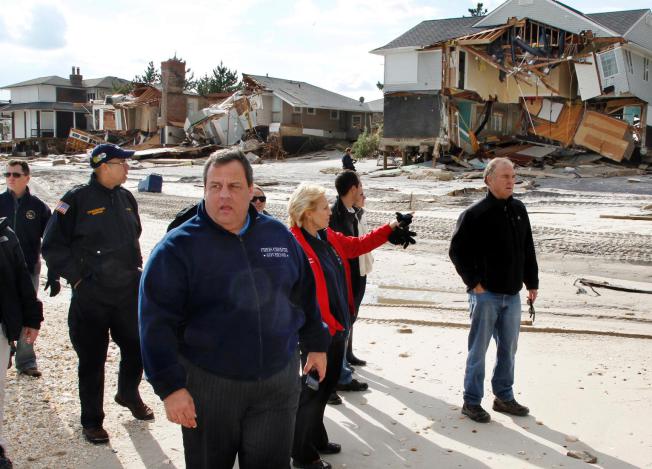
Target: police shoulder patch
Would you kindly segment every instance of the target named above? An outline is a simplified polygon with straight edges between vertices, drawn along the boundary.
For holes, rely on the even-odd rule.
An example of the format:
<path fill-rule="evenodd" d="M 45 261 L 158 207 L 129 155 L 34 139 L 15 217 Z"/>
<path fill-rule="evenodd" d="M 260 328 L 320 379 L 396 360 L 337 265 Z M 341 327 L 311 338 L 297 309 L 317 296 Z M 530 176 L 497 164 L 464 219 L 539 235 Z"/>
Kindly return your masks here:
<path fill-rule="evenodd" d="M 63 215 L 65 215 L 68 210 L 70 207 L 70 205 L 60 200 L 57 204 L 55 208 L 55 210 Z"/>

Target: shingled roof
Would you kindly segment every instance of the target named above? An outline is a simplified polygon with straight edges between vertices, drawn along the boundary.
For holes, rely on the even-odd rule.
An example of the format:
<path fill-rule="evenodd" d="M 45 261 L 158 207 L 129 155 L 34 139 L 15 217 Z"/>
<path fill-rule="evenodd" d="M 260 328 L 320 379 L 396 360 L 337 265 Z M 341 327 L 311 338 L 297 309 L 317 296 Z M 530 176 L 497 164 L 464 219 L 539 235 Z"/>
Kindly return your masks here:
<path fill-rule="evenodd" d="M 372 51 L 372 53 L 376 53 L 386 50 L 407 47 L 422 47 L 431 45 L 441 41 L 447 40 L 481 31 L 488 28 L 473 28 L 473 25 L 480 20 L 482 16 L 467 17 L 427 20 L 420 23 L 400 36 L 383 46 Z"/>
<path fill-rule="evenodd" d="M 604 26 L 619 34 L 623 35 L 644 15 L 650 10 L 647 9 L 640 9 L 636 10 L 616 11 L 609 12 L 586 14 L 587 17 L 603 26 Z"/>

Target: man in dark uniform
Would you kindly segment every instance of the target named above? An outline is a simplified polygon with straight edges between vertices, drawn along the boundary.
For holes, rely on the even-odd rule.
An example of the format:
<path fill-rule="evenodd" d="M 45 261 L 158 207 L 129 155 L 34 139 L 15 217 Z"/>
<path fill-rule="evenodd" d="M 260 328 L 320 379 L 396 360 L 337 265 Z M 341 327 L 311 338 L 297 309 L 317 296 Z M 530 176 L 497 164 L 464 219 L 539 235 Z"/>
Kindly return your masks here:
<path fill-rule="evenodd" d="M 35 291 L 38 291 L 41 267 L 41 240 L 51 214 L 49 207 L 37 197 L 31 194 L 28 186 L 30 179 L 30 167 L 26 161 L 16 160 L 10 160 L 7 164 L 4 175 L 6 179 L 7 190 L 0 195 L 0 217 L 5 217 L 18 238 Z M 17 343 L 15 365 L 18 372 L 36 378 L 40 377 L 41 373 L 38 369 L 33 344 L 27 344 L 21 335 Z M 46 291 L 50 287 L 50 296 L 54 296 L 60 292 L 59 277 L 48 275 L 48 280 L 45 286 Z"/>
<path fill-rule="evenodd" d="M 49 269 L 65 278 L 73 288 L 68 320 L 71 340 L 79 359 L 79 392 L 81 404 L 81 422 L 85 438 L 92 443 L 107 443 L 109 436 L 102 426 L 104 417 L 103 406 L 104 368 L 109 340 L 109 332 L 121 351 L 116 402 L 130 410 L 135 418 L 142 420 L 153 420 L 153 411 L 142 402 L 138 389 L 143 369 L 139 342 L 137 308 L 138 288 L 142 263 L 139 239 L 142 230 L 136 201 L 131 193 L 120 185 L 126 181 L 129 167 L 126 159 L 135 153 L 111 144 L 103 144 L 96 147 L 91 154 L 90 163 L 93 170 L 89 183 L 73 188 L 58 202 L 44 236 L 43 253 Z"/>
<path fill-rule="evenodd" d="M 346 148 L 345 151 L 344 155 L 342 157 L 342 166 L 344 170 L 349 170 L 356 171 L 356 169 L 354 163 L 356 160 L 353 159 L 351 154 L 352 150 L 351 148 Z"/>

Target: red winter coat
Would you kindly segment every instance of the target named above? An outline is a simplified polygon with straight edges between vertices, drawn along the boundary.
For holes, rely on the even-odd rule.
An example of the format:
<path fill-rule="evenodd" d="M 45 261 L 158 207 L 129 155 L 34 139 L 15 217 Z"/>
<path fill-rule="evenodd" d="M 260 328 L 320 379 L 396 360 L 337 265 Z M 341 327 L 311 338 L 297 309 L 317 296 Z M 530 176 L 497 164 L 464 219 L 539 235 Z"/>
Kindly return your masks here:
<path fill-rule="evenodd" d="M 370 232 L 363 236 L 359 237 L 346 236 L 329 228 L 326 229 L 327 241 L 335 250 L 342 260 L 358 257 L 369 252 L 385 243 L 392 232 L 392 228 L 387 224 Z M 317 298 L 323 321 L 328 325 L 330 334 L 334 335 L 336 331 L 340 331 L 344 329 L 331 313 L 329 304 L 327 287 L 325 277 L 320 262 L 315 253 L 305 238 L 300 228 L 294 226 L 290 230 L 304 250 L 314 274 L 317 293 Z M 355 312 L 355 307 L 351 284 L 351 276 L 348 262 L 342 262 L 344 267 L 347 287 L 349 311 L 352 316 Z"/>

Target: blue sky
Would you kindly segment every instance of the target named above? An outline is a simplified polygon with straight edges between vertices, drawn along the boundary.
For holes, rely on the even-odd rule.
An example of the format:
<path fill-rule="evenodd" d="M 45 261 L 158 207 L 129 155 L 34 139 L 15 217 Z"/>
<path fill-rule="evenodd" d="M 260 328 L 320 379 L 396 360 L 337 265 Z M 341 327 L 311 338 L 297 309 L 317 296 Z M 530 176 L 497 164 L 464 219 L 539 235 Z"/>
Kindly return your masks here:
<path fill-rule="evenodd" d="M 0 0 L 0 86 L 42 76 L 55 75 L 67 77 L 72 66 L 78 66 L 85 78 L 113 75 L 129 79 L 142 72 L 151 59 L 157 64 L 175 55 L 184 58 L 197 77 L 211 71 L 220 61 L 236 71 L 305 81 L 356 98 L 364 96 L 367 101 L 382 97 L 375 84 L 383 79 L 383 58 L 368 52 L 387 43 L 423 20 L 468 15 L 467 9 L 475 5 L 476 1 L 372 0 L 155 0 Z M 650 0 L 606 1 L 576 0 L 565 3 L 585 13 L 652 7 Z M 490 0 L 483 3 L 490 9 L 500 5 L 502 1 Z M 0 99 L 9 99 L 8 92 L 0 90 Z"/>

